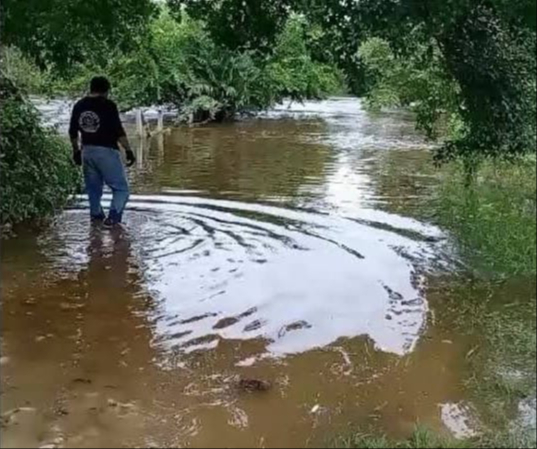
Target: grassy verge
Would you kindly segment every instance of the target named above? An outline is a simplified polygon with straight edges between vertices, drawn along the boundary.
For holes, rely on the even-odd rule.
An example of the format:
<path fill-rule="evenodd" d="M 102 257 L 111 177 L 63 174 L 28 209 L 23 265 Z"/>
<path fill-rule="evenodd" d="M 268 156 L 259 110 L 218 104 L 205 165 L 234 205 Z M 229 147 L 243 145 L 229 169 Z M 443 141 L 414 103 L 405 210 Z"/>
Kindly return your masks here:
<path fill-rule="evenodd" d="M 368 434 L 358 434 L 346 439 L 342 439 L 337 442 L 337 447 L 342 448 L 369 449 L 380 449 L 387 448 L 408 449 L 431 448 L 437 449 L 452 448 L 471 448 L 476 447 L 472 441 L 456 440 L 439 436 L 422 427 L 417 427 L 411 436 L 407 440 L 397 441 L 392 440 L 385 436 L 381 436 Z"/>
<path fill-rule="evenodd" d="M 484 164 L 471 187 L 465 187 L 463 170 L 451 167 L 446 173 L 439 189 L 437 216 L 441 225 L 452 232 L 458 243 L 462 255 L 474 273 L 473 282 L 481 292 L 468 295 L 461 291 L 456 297 L 461 331 L 471 329 L 478 338 L 479 344 L 469 359 L 474 375 L 468 381 L 468 389 L 482 415 L 482 419 L 489 429 L 489 434 L 479 447 L 536 447 L 535 431 L 514 420 L 519 414 L 520 403 L 536 397 L 537 341 L 535 275 L 537 271 L 536 178 L 536 158 L 528 158 L 513 164 L 502 163 Z"/>
<path fill-rule="evenodd" d="M 485 437 L 463 440 L 458 440 L 451 438 L 440 436 L 424 428 L 418 427 L 408 439 L 396 441 L 392 440 L 385 436 L 366 434 L 358 434 L 348 438 L 336 441 L 336 447 L 340 448 L 359 449 L 382 449 L 386 448 L 405 449 L 470 449 L 493 448 L 527 448 L 534 447 L 534 442 L 529 439 L 520 438 L 520 436 L 504 434 L 496 437 Z"/>
<path fill-rule="evenodd" d="M 469 375 L 465 380 L 465 389 L 478 414 L 482 434 L 480 440 L 470 442 L 473 447 L 494 448 L 525 448 L 536 447 L 535 428 L 523 420 L 520 411 L 521 404 L 529 404 L 536 395 L 536 306 L 534 281 L 518 279 L 506 282 L 492 282 L 475 279 L 462 283 L 453 290 L 449 302 L 450 315 L 447 320 L 458 335 L 467 336 L 473 343 L 466 356 Z"/>
<path fill-rule="evenodd" d="M 481 169 L 471 187 L 466 187 L 464 174 L 460 167 L 451 167 L 447 169 L 439 192 L 439 205 L 437 213 L 440 224 L 453 232 L 457 238 L 468 261 L 482 274 L 494 277 L 507 277 L 529 275 L 534 275 L 537 271 L 536 204 L 536 158 L 529 158 L 514 164 L 500 163 L 487 163 Z"/>

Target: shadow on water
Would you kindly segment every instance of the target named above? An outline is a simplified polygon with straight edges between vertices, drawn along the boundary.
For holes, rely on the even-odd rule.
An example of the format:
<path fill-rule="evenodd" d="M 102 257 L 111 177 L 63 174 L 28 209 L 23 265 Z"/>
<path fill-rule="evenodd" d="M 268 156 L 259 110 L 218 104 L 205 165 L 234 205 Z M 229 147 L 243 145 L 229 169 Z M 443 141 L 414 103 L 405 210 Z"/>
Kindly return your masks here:
<path fill-rule="evenodd" d="M 416 160 L 428 159 L 427 146 L 414 132 L 411 117 L 397 112 L 378 116 L 367 115 L 355 99 L 334 99 L 326 102 L 279 108 L 260 119 L 200 128 L 181 128 L 142 144 L 138 166 L 130 175 L 134 191 L 125 232 L 115 233 L 88 227 L 85 200 L 61 216 L 54 226 L 38 233 L 21 230 L 18 237 L 4 244 L 2 261 L 3 331 L 3 446 L 64 445 L 70 447 L 155 446 L 232 447 L 298 447 L 322 445 L 328 435 L 349 429 L 349 423 L 382 424 L 392 435 L 406 434 L 418 420 L 437 428 L 466 426 L 467 412 L 462 383 L 470 342 L 442 325 L 442 289 L 430 290 L 438 274 L 453 269 L 448 238 L 438 229 L 392 211 L 397 198 L 419 198 L 422 193 L 412 189 L 412 178 L 419 187 L 435 182 L 407 172 L 409 154 Z M 380 170 L 390 154 L 406 171 L 393 170 L 394 179 L 406 178 L 404 192 Z M 249 379 L 270 382 L 269 391 L 248 393 L 241 386 Z"/>

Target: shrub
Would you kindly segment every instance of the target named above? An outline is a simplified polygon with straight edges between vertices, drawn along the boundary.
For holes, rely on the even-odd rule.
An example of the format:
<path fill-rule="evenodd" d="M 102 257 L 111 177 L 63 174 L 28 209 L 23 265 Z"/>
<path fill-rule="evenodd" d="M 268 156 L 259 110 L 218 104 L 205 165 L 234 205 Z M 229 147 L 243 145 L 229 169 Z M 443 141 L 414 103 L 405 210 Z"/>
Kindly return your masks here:
<path fill-rule="evenodd" d="M 0 97 L 2 113 L 0 119 L 1 134 L 0 139 L 1 152 L 0 159 L 0 197 L 0 220 L 2 224 L 19 222 L 25 220 L 44 217 L 64 207 L 79 183 L 79 174 L 72 164 L 69 145 L 54 132 L 41 126 L 39 114 L 7 77 L 2 74 L 0 78 Z"/>

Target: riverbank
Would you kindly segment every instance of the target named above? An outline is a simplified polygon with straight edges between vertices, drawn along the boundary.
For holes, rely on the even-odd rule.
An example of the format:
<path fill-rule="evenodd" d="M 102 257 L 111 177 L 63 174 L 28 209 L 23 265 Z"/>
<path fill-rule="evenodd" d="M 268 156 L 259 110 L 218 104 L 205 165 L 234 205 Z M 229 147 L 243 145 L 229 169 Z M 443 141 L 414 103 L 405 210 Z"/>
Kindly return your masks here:
<path fill-rule="evenodd" d="M 465 388 L 475 407 L 474 422 L 480 422 L 472 438 L 456 440 L 419 428 L 406 440 L 390 440 L 381 429 L 358 433 L 337 441 L 337 447 L 364 448 L 399 447 L 403 448 L 454 447 L 486 447 L 525 448 L 536 447 L 535 426 L 536 367 L 536 300 L 535 283 L 536 263 L 536 171 L 535 158 L 527 158 L 514 164 L 500 163 L 487 163 L 482 167 L 472 185 L 466 188 L 463 168 L 455 164 L 442 168 L 439 174 L 440 182 L 433 191 L 434 207 L 419 211 L 451 233 L 467 274 L 459 285 L 453 286 L 443 296 L 455 333 L 466 337 L 474 342 L 466 357 L 469 367 L 469 375 L 465 382 Z"/>
<path fill-rule="evenodd" d="M 455 168 L 446 171 L 439 190 L 438 221 L 455 234 L 462 255 L 471 268 L 478 283 L 487 286 L 486 300 L 477 304 L 468 304 L 465 315 L 480 331 L 479 345 L 471 359 L 474 377 L 467 382 L 469 390 L 482 411 L 483 419 L 488 426 L 486 447 L 535 447 L 536 345 L 536 296 L 535 289 L 536 259 L 536 166 L 534 156 L 514 163 L 487 163 L 481 169 L 471 187 L 465 187 L 462 170 Z M 500 294 L 508 290 L 510 294 Z"/>
<path fill-rule="evenodd" d="M 498 162 L 485 164 L 480 170 L 473 184 L 468 189 L 465 185 L 465 177 L 460 165 L 447 167 L 442 174 L 442 182 L 438 191 L 437 219 L 440 224 L 449 229 L 456 235 L 462 252 L 479 276 L 494 278 L 502 278 L 514 276 L 532 276 L 537 272 L 536 207 L 536 161 L 534 157 L 521 160 L 513 164 Z"/>

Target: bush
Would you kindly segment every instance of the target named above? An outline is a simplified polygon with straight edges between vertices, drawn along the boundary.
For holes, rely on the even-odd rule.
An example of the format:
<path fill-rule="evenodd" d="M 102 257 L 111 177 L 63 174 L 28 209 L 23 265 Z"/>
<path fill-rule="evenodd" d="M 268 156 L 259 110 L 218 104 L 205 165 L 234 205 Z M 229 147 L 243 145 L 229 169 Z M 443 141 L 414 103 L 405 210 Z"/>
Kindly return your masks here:
<path fill-rule="evenodd" d="M 23 54 L 17 47 L 0 47 L 0 55 L 2 63 L 2 69 L 6 77 L 13 81 L 20 90 L 26 93 L 32 93 L 41 92 L 46 89 L 46 75 L 44 71 L 40 70 L 34 62 Z"/>
<path fill-rule="evenodd" d="M 53 213 L 65 206 L 78 184 L 79 174 L 71 162 L 70 146 L 54 132 L 41 126 L 38 113 L 33 106 L 29 104 L 9 79 L 2 74 L 0 78 L 0 97 L 2 113 L 0 120 L 1 133 L 0 138 L 1 151 L 0 162 L 1 179 L 0 184 L 0 222 L 3 224 L 44 217 Z"/>

